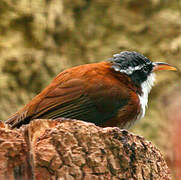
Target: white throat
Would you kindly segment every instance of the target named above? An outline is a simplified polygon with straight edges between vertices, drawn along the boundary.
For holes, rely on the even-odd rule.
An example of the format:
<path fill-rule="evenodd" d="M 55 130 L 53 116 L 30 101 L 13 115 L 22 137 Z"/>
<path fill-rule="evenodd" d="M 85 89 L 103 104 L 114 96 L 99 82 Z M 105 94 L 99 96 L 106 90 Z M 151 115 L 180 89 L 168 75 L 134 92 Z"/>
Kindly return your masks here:
<path fill-rule="evenodd" d="M 140 103 L 141 107 L 141 111 L 137 118 L 138 119 L 140 119 L 144 117 L 146 108 L 147 107 L 148 99 L 148 95 L 154 84 L 155 78 L 155 74 L 153 73 L 151 73 L 148 77 L 146 81 L 141 84 L 142 93 L 141 97 L 139 94 Z"/>

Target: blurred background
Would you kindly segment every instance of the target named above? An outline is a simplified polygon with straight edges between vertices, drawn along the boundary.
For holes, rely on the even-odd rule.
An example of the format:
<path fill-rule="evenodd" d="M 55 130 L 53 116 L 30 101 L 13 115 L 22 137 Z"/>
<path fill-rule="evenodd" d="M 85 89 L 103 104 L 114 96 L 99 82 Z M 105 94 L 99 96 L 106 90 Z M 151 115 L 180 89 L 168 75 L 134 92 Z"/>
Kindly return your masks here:
<path fill-rule="evenodd" d="M 116 0 L 112 1 L 108 0 L 35 0 L 1 0 L 0 3 L 0 119 L 5 120 L 10 115 L 19 109 L 50 83 L 53 77 L 61 71 L 72 66 L 88 63 L 96 62 L 108 59 L 114 54 L 124 50 L 135 51 L 142 53 L 154 61 L 165 61 L 181 69 L 181 4 L 180 0 L 149 0 L 145 1 L 135 0 Z M 160 72 L 157 76 L 157 81 L 150 95 L 149 108 L 146 113 L 146 117 L 139 122 L 131 131 L 146 138 L 154 143 L 161 151 L 167 161 L 173 175 L 174 179 L 181 179 L 181 122 L 181 72 Z"/>

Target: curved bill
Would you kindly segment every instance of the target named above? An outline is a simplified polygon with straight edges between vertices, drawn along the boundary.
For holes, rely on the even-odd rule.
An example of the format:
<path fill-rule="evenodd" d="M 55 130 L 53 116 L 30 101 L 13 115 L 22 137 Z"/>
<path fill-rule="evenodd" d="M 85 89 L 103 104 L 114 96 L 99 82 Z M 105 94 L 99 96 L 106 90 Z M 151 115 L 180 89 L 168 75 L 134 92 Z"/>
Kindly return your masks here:
<path fill-rule="evenodd" d="M 166 63 L 162 62 L 154 62 L 153 65 L 153 72 L 161 70 L 169 70 L 176 71 L 178 70 L 174 67 Z"/>

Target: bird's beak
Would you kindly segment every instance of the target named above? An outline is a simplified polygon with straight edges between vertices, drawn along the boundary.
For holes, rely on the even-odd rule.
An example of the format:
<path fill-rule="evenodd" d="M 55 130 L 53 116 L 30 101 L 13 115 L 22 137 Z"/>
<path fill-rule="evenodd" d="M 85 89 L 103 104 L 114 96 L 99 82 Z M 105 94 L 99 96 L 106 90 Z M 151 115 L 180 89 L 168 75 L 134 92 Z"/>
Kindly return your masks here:
<path fill-rule="evenodd" d="M 154 62 L 153 65 L 153 72 L 161 70 L 169 70 L 176 71 L 178 70 L 174 67 L 166 63 L 162 62 Z"/>

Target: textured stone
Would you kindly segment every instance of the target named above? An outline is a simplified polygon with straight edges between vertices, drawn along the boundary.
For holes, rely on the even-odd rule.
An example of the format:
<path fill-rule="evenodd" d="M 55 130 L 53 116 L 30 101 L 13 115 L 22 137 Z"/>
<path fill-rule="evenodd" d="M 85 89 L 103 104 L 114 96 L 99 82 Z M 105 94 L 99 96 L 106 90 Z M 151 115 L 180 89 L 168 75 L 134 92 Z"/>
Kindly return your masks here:
<path fill-rule="evenodd" d="M 24 179 L 32 179 L 32 178 L 40 180 L 48 179 L 77 180 L 82 179 L 86 180 L 93 179 L 136 179 L 140 180 L 145 179 L 159 180 L 157 179 L 169 180 L 170 176 L 168 168 L 159 150 L 143 138 L 130 133 L 125 130 L 121 130 L 117 128 L 102 128 L 98 127 L 93 124 L 76 120 L 64 119 L 59 119 L 55 120 L 35 120 L 17 130 L 10 130 L 5 125 L 1 126 L 0 147 L 0 175 L 2 180 L 11 179 L 17 179 L 17 177 Z"/>

